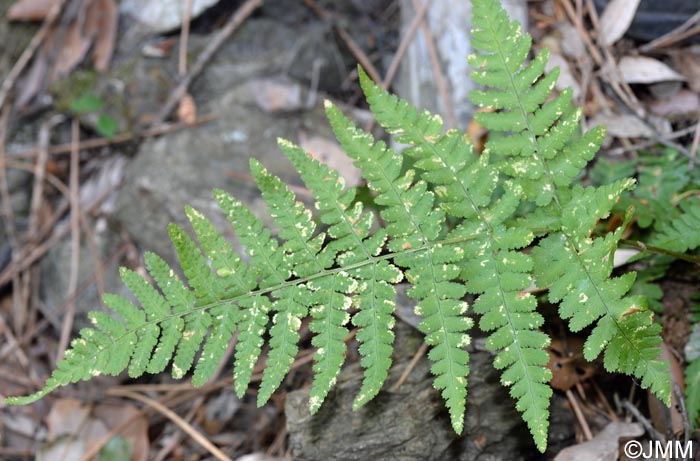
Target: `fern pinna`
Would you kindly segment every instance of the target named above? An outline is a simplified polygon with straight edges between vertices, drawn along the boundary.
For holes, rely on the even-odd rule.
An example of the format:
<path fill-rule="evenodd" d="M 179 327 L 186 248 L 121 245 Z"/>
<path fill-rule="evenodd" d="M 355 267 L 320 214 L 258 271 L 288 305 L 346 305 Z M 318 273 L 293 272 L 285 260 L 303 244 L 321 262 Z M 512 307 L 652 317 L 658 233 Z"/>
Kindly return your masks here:
<path fill-rule="evenodd" d="M 362 171 L 380 212 L 365 210 L 354 189 L 345 187 L 341 176 L 284 139 L 278 143 L 313 194 L 321 225 L 282 181 L 253 159 L 250 168 L 279 231 L 276 237 L 242 203 L 220 189 L 213 193 L 230 222 L 250 259 L 244 262 L 204 215 L 189 207 L 186 211 L 199 245 L 182 229 L 172 224 L 169 233 L 179 256 L 187 286 L 159 256 L 147 252 L 145 259 L 153 284 L 134 272 L 122 270 L 122 278 L 142 307 L 122 297 L 107 295 L 104 302 L 120 319 L 99 312 L 90 315 L 95 328 L 83 329 L 42 390 L 28 397 L 6 398 L 7 403 L 28 403 L 65 384 L 103 374 L 116 374 L 127 368 L 131 376 L 162 371 L 172 358 L 172 374 L 178 378 L 189 372 L 201 348 L 192 377 L 193 384 L 202 384 L 212 375 L 234 333 L 238 332 L 233 366 L 236 392 L 241 396 L 247 389 L 269 328 L 269 349 L 257 401 L 262 406 L 284 379 L 297 353 L 301 320 L 310 315 L 315 348 L 310 412 L 316 412 L 332 386 L 344 362 L 350 323 L 357 329 L 364 379 L 354 407 L 365 405 L 381 390 L 391 364 L 396 283 L 407 279 L 433 366 L 434 387 L 442 392 L 456 433 L 462 432 L 466 400 L 471 320 L 465 294 L 477 295 L 473 308 L 482 330 L 490 333 L 486 345 L 497 353 L 494 362 L 541 451 L 546 448 L 551 390 L 547 350 L 550 338 L 539 330 L 544 320 L 528 287 L 546 288 L 574 332 L 591 326 L 584 354 L 591 361 L 603 352 L 606 369 L 632 375 L 668 404 L 671 398 L 667 364 L 659 360 L 660 329 L 640 297 L 628 295 L 634 273 L 612 278 L 612 257 L 624 227 L 601 237 L 590 234 L 597 220 L 606 217 L 621 194 L 635 185 L 629 178 L 596 188 L 572 184 L 604 139 L 602 128 L 579 134 L 580 109 L 573 106 L 570 90 L 551 98 L 558 71 L 545 75 L 546 49 L 527 64 L 531 41 L 507 16 L 496 0 L 474 0 L 472 78 L 486 88 L 471 93 L 475 104 L 491 109 L 476 116 L 491 133 L 483 153 L 477 154 L 463 134 L 455 130 L 444 131 L 441 118 L 416 109 L 378 87 L 360 70 L 361 84 L 378 122 L 408 148 L 400 154 L 356 127 L 329 101 L 326 114 L 341 145 Z"/>

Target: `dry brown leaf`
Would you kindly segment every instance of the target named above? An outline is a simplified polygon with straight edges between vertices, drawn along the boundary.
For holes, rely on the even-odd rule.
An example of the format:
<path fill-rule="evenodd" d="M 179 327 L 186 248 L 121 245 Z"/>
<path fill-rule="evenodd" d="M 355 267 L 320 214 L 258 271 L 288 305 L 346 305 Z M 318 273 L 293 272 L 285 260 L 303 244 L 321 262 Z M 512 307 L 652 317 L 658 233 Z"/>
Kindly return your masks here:
<path fill-rule="evenodd" d="M 620 439 L 624 437 L 637 437 L 644 434 L 644 430 L 640 424 L 635 423 L 615 422 L 611 422 L 599 433 L 592 440 L 565 448 L 554 458 L 554 461 L 601 461 L 614 460 L 618 459 L 619 447 Z"/>
<path fill-rule="evenodd" d="M 107 72 L 113 53 L 116 36 L 118 21 L 118 8 L 113 0 L 93 0 L 90 5 L 88 12 L 86 23 L 86 35 L 95 37 L 95 42 L 92 55 L 93 65 L 98 72 Z"/>
<path fill-rule="evenodd" d="M 552 371 L 552 379 L 550 383 L 553 388 L 563 391 L 567 391 L 578 383 L 593 377 L 595 370 L 595 366 L 587 361 L 583 358 L 583 340 L 575 337 L 570 337 L 565 344 L 556 339 L 552 339 L 552 343 L 548 349 L 550 360 L 547 366 Z"/>
<path fill-rule="evenodd" d="M 193 125 L 196 121 L 197 112 L 197 108 L 193 98 L 189 93 L 186 93 L 180 101 L 177 111 L 177 115 L 179 120 L 188 124 Z"/>
<path fill-rule="evenodd" d="M 46 18 L 53 4 L 57 2 L 57 0 L 17 0 L 7 11 L 6 16 L 9 21 L 40 21 Z"/>
<path fill-rule="evenodd" d="M 646 84 L 667 81 L 683 81 L 685 78 L 662 62 L 652 58 L 641 56 L 625 56 L 620 61 L 618 65 L 619 69 L 624 80 L 628 83 L 639 83 Z"/>
<path fill-rule="evenodd" d="M 662 117 L 682 117 L 690 115 L 697 115 L 700 111 L 700 96 L 695 92 L 688 90 L 682 90 L 668 98 L 655 100 L 649 106 L 652 113 Z"/>
<path fill-rule="evenodd" d="M 352 161 L 342 149 L 336 141 L 318 136 L 312 136 L 308 137 L 303 131 L 299 136 L 300 140 L 300 147 L 302 148 L 317 160 L 338 171 L 345 180 L 346 185 L 353 187 L 361 184 L 361 172 L 353 165 Z"/>
<path fill-rule="evenodd" d="M 17 100 L 17 106 L 22 107 L 43 90 L 56 79 L 66 75 L 83 61 L 91 48 L 94 67 L 101 72 L 106 71 L 112 56 L 117 27 L 118 11 L 114 0 L 93 0 L 80 3 L 82 9 L 75 11 L 67 9 L 60 20 L 49 30 L 45 39 L 38 51 L 29 70 L 19 83 L 20 88 Z"/>
<path fill-rule="evenodd" d="M 689 47 L 672 52 L 674 68 L 686 78 L 688 87 L 693 91 L 700 94 L 700 45 L 694 45 Z"/>
<path fill-rule="evenodd" d="M 59 51 L 56 55 L 54 66 L 51 73 L 51 81 L 66 75 L 74 68 L 83 61 L 92 43 L 92 38 L 85 35 L 77 20 L 62 35 L 63 40 L 60 44 L 54 43 L 53 49 Z M 57 34 L 54 36 L 61 36 L 61 34 Z"/>
<path fill-rule="evenodd" d="M 600 21 L 600 37 L 605 44 L 612 45 L 623 36 L 631 24 L 639 4 L 641 0 L 612 0 L 606 7 L 601 16 Z"/>
<path fill-rule="evenodd" d="M 285 112 L 297 110 L 303 108 L 301 86 L 293 82 L 270 78 L 252 80 L 248 84 L 248 88 L 254 96 L 255 101 L 259 108 L 268 113 Z"/>
<path fill-rule="evenodd" d="M 89 407 L 85 405 L 78 399 L 73 399 L 68 398 L 64 399 L 59 399 L 54 402 L 47 417 L 48 439 L 55 440 L 62 436 L 76 434 L 84 424 L 90 413 Z"/>
<path fill-rule="evenodd" d="M 590 126 L 602 125 L 607 128 L 607 134 L 611 136 L 628 138 L 645 137 L 650 137 L 654 135 L 653 130 L 641 120 L 634 115 L 624 114 L 616 114 L 599 112 L 589 119 Z"/>
<path fill-rule="evenodd" d="M 148 431 L 149 426 L 147 417 L 139 411 L 136 407 L 128 403 L 122 403 L 118 404 L 101 404 L 96 407 L 93 412 L 94 416 L 104 422 L 108 429 L 112 430 L 118 427 L 126 421 L 130 421 L 124 430 L 120 430 L 120 436 L 129 440 L 132 453 L 130 461 L 146 461 L 148 458 L 150 446 Z"/>

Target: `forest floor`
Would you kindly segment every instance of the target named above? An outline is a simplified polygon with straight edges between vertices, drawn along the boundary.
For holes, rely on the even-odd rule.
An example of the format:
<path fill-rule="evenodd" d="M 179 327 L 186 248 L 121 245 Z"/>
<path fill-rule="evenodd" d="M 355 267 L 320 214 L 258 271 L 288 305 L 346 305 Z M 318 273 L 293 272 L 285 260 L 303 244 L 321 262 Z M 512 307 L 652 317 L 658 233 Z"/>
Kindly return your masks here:
<path fill-rule="evenodd" d="M 144 251 L 153 250 L 174 264 L 177 259 L 165 232 L 169 221 L 185 225 L 184 205 L 212 211 L 211 188 L 228 189 L 255 211 L 265 208 L 248 172 L 248 158 L 257 157 L 306 200 L 310 195 L 276 147 L 276 137 L 289 138 L 342 172 L 348 184 L 361 184 L 361 178 L 334 141 L 323 112 L 323 98 L 338 102 L 359 124 L 373 126 L 358 83 L 356 62 L 391 89 L 395 79 L 407 78 L 405 47 L 418 37 L 433 45 L 428 8 L 408 9 L 409 0 L 322 0 L 151 2 L 104 0 L 0 0 L 0 319 L 0 397 L 33 393 L 41 387 L 79 329 L 88 325 L 87 311 L 102 308 L 101 295 L 110 292 L 128 295 L 117 274 L 120 265 L 145 274 Z M 615 454 L 619 445 L 580 445 L 607 430 L 613 439 L 643 435 L 633 426 L 610 426 L 610 422 L 638 422 L 647 438 L 687 440 L 698 435 L 683 402 L 687 364 L 700 355 L 700 267 L 691 261 L 634 260 L 640 245 L 686 198 L 700 195 L 700 12 L 679 10 L 672 24 L 655 24 L 653 11 L 637 11 L 636 0 L 595 1 L 591 0 L 539 0 L 527 2 L 528 27 L 535 51 L 549 47 L 552 65 L 560 66 L 560 90 L 568 86 L 584 112 L 584 127 L 607 126 L 606 144 L 581 179 L 585 184 L 602 184 L 629 174 L 638 178 L 639 188 L 628 200 L 640 211 L 625 236 L 628 246 L 616 253 L 616 268 L 638 270 L 644 283 L 638 285 L 663 327 L 664 351 L 677 391 L 671 410 L 656 402 L 632 379 L 607 374 L 601 364 L 582 360 L 582 339 L 556 322 L 547 322 L 555 395 L 550 449 L 542 457 L 525 448 L 516 459 L 591 459 L 601 448 Z M 313 349 L 307 322 L 302 325 L 301 349 L 283 386 L 263 408 L 256 408 L 254 388 L 241 400 L 233 394 L 229 351 L 210 382 L 199 388 L 164 374 L 131 379 L 126 376 L 104 377 L 66 387 L 27 407 L 0 406 L 0 460 L 225 460 L 262 461 L 288 459 L 513 459 L 520 442 L 488 443 L 488 430 L 501 434 L 520 432 L 519 419 L 505 421 L 500 404 L 509 401 L 494 378 L 473 394 L 493 403 L 479 408 L 485 422 L 493 414 L 494 424 L 457 442 L 444 413 L 434 415 L 444 427 L 422 440 L 424 416 L 435 410 L 424 348 L 419 348 L 410 301 L 401 296 L 398 315 L 402 334 L 391 379 L 401 382 L 386 397 L 390 407 L 376 426 L 414 417 L 415 441 L 406 442 L 401 431 L 390 431 L 372 442 L 434 452 L 420 455 L 372 450 L 371 441 L 355 439 L 347 424 L 357 424 L 341 389 L 335 397 L 339 414 L 312 426 L 298 407 L 294 390 L 310 386 Z M 359 356 L 353 337 L 339 388 L 353 387 Z M 474 122 L 462 127 L 479 147 L 487 138 L 487 132 Z M 436 80 L 445 80 L 444 55 L 429 64 Z M 454 113 L 448 87 L 436 92 L 448 114 Z M 476 357 L 474 366 L 491 369 L 487 355 Z M 183 3 L 192 6 L 188 14 L 173 13 Z M 561 452 L 571 445 L 580 447 L 574 455 Z M 253 383 L 260 381 L 260 364 L 253 373 Z M 213 221 L 223 229 L 223 217 Z"/>

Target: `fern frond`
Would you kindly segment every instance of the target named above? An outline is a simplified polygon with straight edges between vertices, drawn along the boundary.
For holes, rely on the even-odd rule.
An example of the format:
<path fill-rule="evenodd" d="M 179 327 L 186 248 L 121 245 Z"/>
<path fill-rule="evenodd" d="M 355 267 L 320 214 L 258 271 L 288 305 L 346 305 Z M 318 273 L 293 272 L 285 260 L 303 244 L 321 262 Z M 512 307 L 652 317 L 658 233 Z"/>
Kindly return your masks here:
<path fill-rule="evenodd" d="M 532 232 L 505 228 L 504 223 L 514 213 L 523 192 L 517 187 L 509 187 L 509 192 L 498 199 L 494 196 L 498 182 L 498 172 L 488 161 L 488 156 L 477 157 L 463 135 L 453 130 L 444 134 L 442 121 L 426 112 L 421 113 L 405 101 L 387 93 L 377 86 L 361 71 L 359 75 L 369 103 L 379 123 L 396 136 L 398 141 L 409 145 L 405 152 L 417 159 L 415 166 L 421 170 L 421 177 L 434 186 L 442 209 L 456 218 L 470 218 L 475 221 L 463 221 L 451 235 L 456 236 L 464 232 L 476 234 L 480 237 L 459 247 L 466 254 L 460 263 L 461 269 L 460 279 L 465 282 L 468 291 L 480 295 L 474 305 L 475 312 L 482 315 L 480 326 L 484 331 L 495 331 L 486 344 L 493 350 L 501 351 L 495 362 L 497 368 L 506 369 L 501 382 L 511 387 L 511 395 L 519 401 L 517 405 L 529 427 L 539 449 L 545 451 L 547 437 L 549 400 L 552 392 L 547 383 L 551 378 L 551 372 L 547 369 L 549 337 L 535 330 L 543 324 L 543 317 L 537 313 L 535 299 L 523 291 L 532 283 L 528 274 L 532 267 L 529 256 L 511 250 L 527 246 L 533 238 Z"/>
<path fill-rule="evenodd" d="M 688 418 L 691 425 L 696 428 L 700 426 L 700 359 L 696 358 L 687 365 L 685 373 L 686 391 L 686 405 L 688 414 Z"/>
<path fill-rule="evenodd" d="M 454 282 L 460 271 L 456 264 L 461 260 L 463 253 L 457 246 L 437 244 L 425 252 L 398 256 L 395 260 L 396 264 L 407 268 L 406 276 L 413 286 L 407 294 L 419 301 L 415 311 L 424 318 L 419 325 L 419 329 L 426 334 L 426 343 L 432 347 L 428 356 L 434 363 L 432 371 L 435 376 L 434 386 L 441 391 L 450 412 L 453 427 L 458 434 L 462 432 L 466 399 L 466 378 L 468 374 L 468 355 L 464 348 L 470 343 L 470 337 L 465 333 L 471 326 L 471 320 L 464 316 L 468 305 L 461 300 L 465 293 L 464 286 Z M 386 206 L 380 213 L 387 224 L 386 231 L 390 238 L 388 248 L 394 251 L 432 244 L 440 236 L 445 217 L 441 210 L 435 209 L 432 192 L 427 191 L 427 183 L 422 180 L 414 181 L 414 170 L 407 170 L 402 176 L 402 159 L 382 142 L 375 144 L 370 134 L 359 131 L 338 109 L 327 102 L 326 107 L 328 116 L 337 138 L 350 157 L 356 160 L 357 166 L 368 172 L 366 176 L 369 187 L 377 193 L 377 203 Z M 362 389 L 356 403 L 364 401 L 368 394 Z M 367 360 L 372 366 L 376 366 L 377 358 L 372 354 Z M 373 386 L 371 380 L 364 388 Z"/>
<path fill-rule="evenodd" d="M 620 279 L 610 279 L 612 254 L 617 246 L 621 230 L 604 238 L 590 239 L 590 230 L 595 219 L 607 216 L 621 192 L 632 186 L 628 182 L 618 183 L 603 189 L 570 190 L 572 180 L 598 149 L 603 138 L 603 129 L 593 130 L 579 137 L 573 135 L 581 111 L 573 108 L 570 91 L 564 91 L 556 98 L 548 100 L 556 79 L 543 75 L 544 68 L 538 58 L 527 66 L 524 54 L 516 52 L 530 43 L 529 37 L 521 32 L 518 24 L 510 21 L 496 0 L 473 0 L 473 47 L 481 53 L 469 57 L 473 79 L 493 88 L 476 93 L 476 102 L 483 107 L 501 107 L 499 112 L 477 114 L 478 121 L 498 134 L 486 146 L 485 153 L 520 144 L 519 155 L 513 163 L 501 162 L 502 170 L 523 187 L 525 197 L 540 207 L 550 207 L 562 220 L 533 250 L 534 270 L 539 287 L 551 285 L 549 298 L 556 302 L 561 301 L 561 315 L 570 319 L 570 327 L 576 331 L 600 319 L 588 340 L 586 358 L 593 359 L 605 348 L 605 364 L 608 369 L 634 375 L 665 402 L 670 403 L 670 381 L 667 374 L 667 364 L 658 360 L 660 340 L 657 327 L 649 315 L 630 315 L 627 309 L 644 310 L 638 298 L 626 295 L 633 280 L 630 276 Z M 536 84 L 530 87 L 521 83 L 528 80 L 532 82 L 546 82 L 547 92 Z M 503 104 L 504 96 L 516 104 Z M 532 228 L 540 224 L 532 222 Z"/>
<path fill-rule="evenodd" d="M 635 273 L 612 277 L 612 260 L 627 222 L 614 231 L 598 237 L 591 232 L 635 183 L 623 178 L 610 184 L 584 188 L 573 184 L 602 142 L 604 131 L 600 127 L 582 134 L 579 126 L 582 110 L 574 106 L 570 89 L 553 95 L 558 69 L 544 75 L 549 53 L 545 49 L 527 64 L 531 41 L 517 22 L 511 22 L 496 0 L 473 0 L 472 78 L 487 87 L 470 93 L 475 104 L 493 109 L 476 117 L 491 132 L 483 154 L 478 155 L 461 132 L 444 129 L 441 118 L 419 110 L 379 88 L 360 69 L 360 80 L 376 120 L 406 146 L 401 155 L 358 128 L 331 103 L 326 103 L 327 114 L 338 141 L 365 177 L 378 211 L 368 210 L 338 173 L 286 140 L 278 143 L 311 192 L 320 222 L 280 179 L 253 159 L 249 166 L 278 232 L 277 236 L 243 203 L 219 189 L 213 194 L 248 257 L 245 262 L 205 215 L 189 206 L 185 209 L 196 239 L 174 224 L 168 228 L 184 274 L 183 280 L 157 255 L 146 253 L 147 275 L 123 269 L 121 275 L 134 300 L 108 294 L 103 298 L 111 313 L 90 313 L 93 328 L 82 329 L 42 390 L 30 396 L 5 399 L 9 403 L 29 403 L 60 386 L 102 374 L 161 372 L 171 360 L 173 377 L 182 377 L 194 367 L 192 382 L 198 386 L 211 378 L 232 338 L 237 335 L 233 367 L 236 394 L 244 395 L 268 334 L 269 348 L 257 400 L 263 405 L 284 380 L 297 355 L 302 321 L 310 316 L 311 343 L 315 348 L 309 410 L 316 413 L 334 384 L 345 360 L 348 321 L 356 326 L 364 378 L 353 407 L 358 408 L 377 395 L 388 376 L 394 339 L 395 284 L 406 278 L 429 352 L 435 388 L 441 392 L 456 433 L 464 429 L 471 321 L 465 296 L 473 293 L 480 328 L 488 333 L 487 347 L 496 352 L 494 363 L 541 452 L 546 449 L 549 414 L 548 336 L 539 330 L 544 321 L 529 290 L 534 281 L 548 292 L 573 331 L 591 328 L 583 353 L 589 361 L 602 354 L 606 369 L 631 374 L 667 403 L 671 399 L 667 364 L 659 359 L 660 332 L 642 296 L 632 294 Z M 655 244 L 681 252 L 700 246 L 700 202 L 693 199 L 683 203 L 684 216 L 663 227 Z"/>
<path fill-rule="evenodd" d="M 700 247 L 700 199 L 696 198 L 681 202 L 681 210 L 682 214 L 677 218 L 662 225 L 659 231 L 654 237 L 650 243 L 655 246 L 678 252 L 686 252 Z"/>

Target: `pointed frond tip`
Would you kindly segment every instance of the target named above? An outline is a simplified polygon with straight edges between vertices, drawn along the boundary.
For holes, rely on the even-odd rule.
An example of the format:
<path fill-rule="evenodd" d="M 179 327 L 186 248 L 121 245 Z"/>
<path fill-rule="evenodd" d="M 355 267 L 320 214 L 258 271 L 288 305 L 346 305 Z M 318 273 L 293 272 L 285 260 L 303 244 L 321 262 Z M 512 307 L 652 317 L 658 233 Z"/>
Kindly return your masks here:
<path fill-rule="evenodd" d="M 488 109 L 476 118 L 491 133 L 481 155 L 461 131 L 445 129 L 442 119 L 386 92 L 359 67 L 359 81 L 378 123 L 406 147 L 400 152 L 361 129 L 328 99 L 324 101 L 325 112 L 340 146 L 361 172 L 370 193 L 346 186 L 341 174 L 281 137 L 277 146 L 293 165 L 310 194 L 300 195 L 255 159 L 250 159 L 250 172 L 261 193 L 270 222 L 228 193 L 215 188 L 213 198 L 236 235 L 235 244 L 202 212 L 189 206 L 185 210 L 192 232 L 172 223 L 167 229 L 181 265 L 175 269 L 154 253 L 145 253 L 145 270 L 119 272 L 131 296 L 104 295 L 106 310 L 89 314 L 92 327 L 82 329 L 41 390 L 29 396 L 4 398 L 10 404 L 29 404 L 59 387 L 100 375 L 160 373 L 169 366 L 175 379 L 189 375 L 196 386 L 211 380 L 231 342 L 236 340 L 232 363 L 235 393 L 242 397 L 253 380 L 261 381 L 256 403 L 263 406 L 285 381 L 298 355 L 301 336 L 309 331 L 314 352 L 309 412 L 317 413 L 335 385 L 346 359 L 350 331 L 354 329 L 363 377 L 352 408 L 359 409 L 381 393 L 392 364 L 397 284 L 406 281 L 428 352 L 434 386 L 445 402 L 451 425 L 458 434 L 465 430 L 472 320 L 471 309 L 494 357 L 493 363 L 540 452 L 546 451 L 552 391 L 548 363 L 549 336 L 542 331 L 545 321 L 531 288 L 545 289 L 572 332 L 589 331 L 583 351 L 587 361 L 601 357 L 606 370 L 628 374 L 668 404 L 671 398 L 668 365 L 660 357 L 660 327 L 646 307 L 646 299 L 633 294 L 634 272 L 613 274 L 613 256 L 632 216 L 629 212 L 621 226 L 605 232 L 599 224 L 636 182 L 628 177 L 595 187 L 582 187 L 577 181 L 604 139 L 603 127 L 583 132 L 579 125 L 583 110 L 574 105 L 571 90 L 555 91 L 558 69 L 545 73 L 549 52 L 545 49 L 528 61 L 532 41 L 494 0 L 473 0 L 472 80 L 483 86 L 470 93 L 474 104 Z M 682 216 L 662 227 L 654 244 L 670 251 L 685 252 L 700 246 L 700 201 L 689 197 L 681 206 Z"/>

